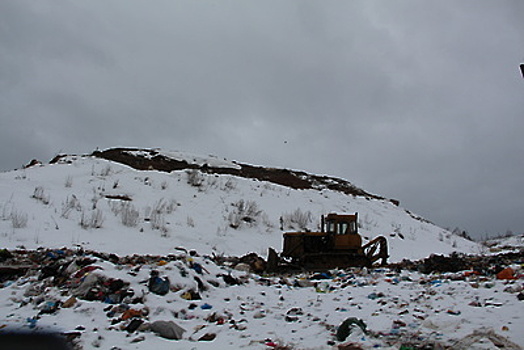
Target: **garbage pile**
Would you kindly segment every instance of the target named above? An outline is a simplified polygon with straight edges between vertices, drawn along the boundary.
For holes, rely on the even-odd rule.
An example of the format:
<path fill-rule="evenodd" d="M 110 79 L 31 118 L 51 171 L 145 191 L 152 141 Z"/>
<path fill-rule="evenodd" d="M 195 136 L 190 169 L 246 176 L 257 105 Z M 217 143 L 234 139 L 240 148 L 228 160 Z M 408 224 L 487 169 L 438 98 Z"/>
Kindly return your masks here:
<path fill-rule="evenodd" d="M 520 312 L 524 296 L 524 272 L 522 266 L 522 255 L 494 257 L 433 256 L 419 262 L 403 262 L 386 268 L 374 269 L 360 268 L 272 275 L 263 273 L 263 259 L 252 253 L 240 258 L 208 257 L 188 250 L 165 256 L 120 256 L 100 252 L 64 248 L 14 251 L 0 250 L 0 335 L 18 331 L 41 332 L 58 332 L 76 349 L 101 348 L 114 349 L 173 348 L 173 341 L 186 348 L 207 348 L 210 343 L 215 348 L 296 349 L 485 349 L 490 344 L 508 349 L 520 349 L 524 344 L 520 333 L 524 326 Z"/>
<path fill-rule="evenodd" d="M 405 269 L 415 271 L 419 271 L 423 273 L 434 273 L 455 272 L 467 270 L 473 270 L 486 275 L 494 275 L 498 273 L 507 266 L 514 263 L 518 264 L 524 262 L 524 250 L 496 255 L 466 255 L 455 253 L 448 256 L 440 255 L 432 255 L 425 259 L 418 261 L 404 260 L 399 263 L 389 265 L 390 268 L 395 268 L 400 270 Z"/>
<path fill-rule="evenodd" d="M 0 326 L 0 332 L 36 329 L 44 315 L 57 315 L 67 309 L 75 309 L 84 302 L 97 302 L 104 306 L 102 310 L 106 316 L 108 329 L 118 329 L 130 334 L 139 331 L 149 331 L 167 339 L 181 339 L 185 330 L 171 320 L 148 322 L 150 310 L 146 303 L 147 295 L 164 296 L 171 292 L 179 292 L 181 300 L 201 300 L 199 292 L 207 290 L 211 284 L 217 288 L 222 283 L 217 279 L 204 282 L 199 276 L 210 272 L 190 255 L 171 255 L 166 257 L 152 256 L 133 256 L 121 258 L 113 254 L 107 254 L 90 251 L 65 249 L 42 249 L 35 251 L 18 250 L 10 252 L 3 248 L 0 253 L 0 288 L 9 288 L 23 290 L 15 297 L 11 297 L 10 301 L 18 304 L 18 308 L 32 308 L 32 314 L 20 325 L 20 318 L 13 314 L 7 315 L 7 321 L 11 318 L 18 321 L 18 325 L 14 327 L 7 322 Z M 87 327 L 81 326 L 71 331 L 61 333 L 79 348 L 83 348 L 77 340 Z M 168 271 L 176 271 L 177 278 L 172 282 L 165 276 L 161 276 L 158 269 L 163 267 Z M 97 337 L 90 346 L 97 347 L 101 341 Z M 143 340 L 141 336 L 132 341 L 137 343 Z M 230 277 L 236 284 L 240 281 Z M 144 279 L 145 273 L 150 274 Z"/>

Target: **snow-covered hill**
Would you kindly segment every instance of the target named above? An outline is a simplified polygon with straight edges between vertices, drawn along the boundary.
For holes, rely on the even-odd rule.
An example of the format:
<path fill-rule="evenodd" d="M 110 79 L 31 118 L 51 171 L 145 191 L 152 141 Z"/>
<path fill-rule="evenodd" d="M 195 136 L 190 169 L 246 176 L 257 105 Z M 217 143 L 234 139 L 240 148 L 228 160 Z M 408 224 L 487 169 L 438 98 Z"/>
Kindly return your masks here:
<path fill-rule="evenodd" d="M 367 240 L 382 234 L 389 240 L 391 261 L 423 258 L 433 253 L 448 254 L 452 252 L 477 253 L 481 250 L 476 243 L 466 240 L 419 217 L 399 206 L 398 202 L 370 194 L 346 181 L 332 177 L 308 174 L 300 171 L 259 167 L 226 160 L 212 156 L 202 157 L 180 152 L 166 152 L 158 150 L 111 149 L 84 156 L 65 155 L 56 157 L 48 164 L 35 164 L 29 167 L 0 174 L 0 246 L 8 248 L 23 246 L 27 248 L 77 246 L 119 254 L 167 254 L 179 247 L 194 249 L 204 254 L 242 255 L 250 251 L 264 256 L 269 246 L 281 250 L 282 230 L 317 229 L 320 216 L 332 212 L 359 213 L 360 232 Z"/>

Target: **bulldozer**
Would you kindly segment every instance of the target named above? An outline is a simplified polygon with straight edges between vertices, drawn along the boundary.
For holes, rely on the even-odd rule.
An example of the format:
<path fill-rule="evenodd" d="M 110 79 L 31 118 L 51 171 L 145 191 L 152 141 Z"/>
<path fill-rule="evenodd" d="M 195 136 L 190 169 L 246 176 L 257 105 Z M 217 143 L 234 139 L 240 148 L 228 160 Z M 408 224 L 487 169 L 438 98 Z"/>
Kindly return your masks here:
<path fill-rule="evenodd" d="M 352 214 L 341 214 L 331 213 L 321 217 L 321 232 L 286 232 L 283 236 L 283 250 L 280 256 L 270 247 L 268 257 L 267 270 L 271 272 L 281 270 L 286 267 L 294 267 L 308 270 L 353 267 L 370 267 L 380 259 L 383 266 L 387 263 L 388 254 L 387 239 L 382 236 L 377 237 L 362 246 L 362 238 L 358 232 L 358 213 Z"/>

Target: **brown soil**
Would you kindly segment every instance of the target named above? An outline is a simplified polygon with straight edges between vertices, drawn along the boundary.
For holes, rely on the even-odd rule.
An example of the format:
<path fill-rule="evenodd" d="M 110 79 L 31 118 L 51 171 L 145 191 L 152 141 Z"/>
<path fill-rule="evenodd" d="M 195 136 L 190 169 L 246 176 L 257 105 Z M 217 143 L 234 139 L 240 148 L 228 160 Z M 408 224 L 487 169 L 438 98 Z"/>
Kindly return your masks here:
<path fill-rule="evenodd" d="M 105 159 L 124 164 L 139 170 L 154 170 L 167 172 L 190 169 L 196 169 L 203 173 L 214 174 L 222 174 L 254 179 L 265 181 L 296 189 L 315 189 L 319 190 L 326 189 L 337 191 L 350 195 L 374 199 L 386 200 L 385 198 L 369 193 L 355 186 L 346 180 L 325 176 L 313 175 L 300 171 L 278 168 L 268 168 L 234 162 L 239 168 L 215 167 L 205 164 L 201 166 L 196 164 L 190 164 L 184 160 L 178 160 L 163 156 L 157 150 L 141 150 L 148 153 L 148 156 L 137 155 L 130 152 L 135 151 L 140 151 L 141 149 L 121 148 L 115 148 L 106 150 L 93 152 L 91 156 Z M 392 199 L 390 200 L 395 206 L 399 204 L 397 200 Z M 59 158 L 55 159 L 51 162 L 56 162 Z"/>

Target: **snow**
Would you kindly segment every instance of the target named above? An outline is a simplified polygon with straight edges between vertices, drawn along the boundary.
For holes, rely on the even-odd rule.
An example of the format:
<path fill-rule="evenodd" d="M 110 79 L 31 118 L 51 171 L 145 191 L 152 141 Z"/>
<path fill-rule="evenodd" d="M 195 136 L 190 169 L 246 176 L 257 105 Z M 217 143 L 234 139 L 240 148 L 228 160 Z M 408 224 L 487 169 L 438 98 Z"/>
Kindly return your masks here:
<path fill-rule="evenodd" d="M 189 164 L 195 165 L 202 166 L 206 164 L 211 167 L 221 168 L 225 168 L 240 169 L 241 167 L 233 162 L 225 159 L 219 159 L 218 157 L 211 155 L 206 156 L 202 156 L 186 152 L 174 151 L 167 151 L 159 149 L 154 151 L 160 155 L 170 159 L 181 161 L 185 161 Z M 140 155 L 140 156 L 151 157 L 150 151 L 135 150 L 137 151 L 128 151 L 129 154 Z"/>
<path fill-rule="evenodd" d="M 168 340 L 146 331 L 129 334 L 119 328 L 124 322 L 112 325 L 107 313 L 108 304 L 80 299 L 72 308 L 60 308 L 56 314 L 43 314 L 37 321 L 37 329 L 72 331 L 82 325 L 80 344 L 86 349 L 99 347 L 108 349 L 179 348 L 189 349 L 234 348 L 268 349 L 278 345 L 298 349 L 317 349 L 336 348 L 335 329 L 350 316 L 362 319 L 372 333 L 366 334 L 353 330 L 347 341 L 357 342 L 365 348 L 399 349 L 400 345 L 388 341 L 400 334 L 405 342 L 411 337 L 449 345 L 464 339 L 474 332 L 482 331 L 476 344 L 468 344 L 469 348 L 496 348 L 489 339 L 490 334 L 500 335 L 523 348 L 521 303 L 516 296 L 523 280 L 501 281 L 493 277 L 458 274 L 424 275 L 416 272 L 380 270 L 349 270 L 333 271 L 332 279 L 314 280 L 311 274 L 280 276 L 261 276 L 217 265 L 207 257 L 213 254 L 240 256 L 252 251 L 264 257 L 269 246 L 281 250 L 282 243 L 281 216 L 292 215 L 298 209 L 309 215 L 308 229 L 317 230 L 320 216 L 329 213 L 359 213 L 360 233 L 368 240 L 383 234 L 388 240 L 391 261 L 424 258 L 432 254 L 448 254 L 455 252 L 478 255 L 484 251 L 480 245 L 457 236 L 424 220 L 417 220 L 404 209 L 387 201 L 350 196 L 331 190 L 296 190 L 275 184 L 231 176 L 177 171 L 169 173 L 154 171 L 138 171 L 124 165 L 88 156 L 67 156 L 58 162 L 0 174 L 0 248 L 15 249 L 19 247 L 34 249 L 41 247 L 91 250 L 123 256 L 136 254 L 165 256 L 176 253 L 177 257 L 167 263 L 117 264 L 98 258 L 93 264 L 102 268 L 93 272 L 105 278 L 117 278 L 128 282 L 135 295 L 144 295 L 143 303 L 129 305 L 147 311 L 147 321 L 173 321 L 187 331 L 180 341 Z M 69 291 L 31 274 L 0 286 L 0 325 L 8 330 L 29 328 L 28 320 L 36 316 L 47 301 L 66 301 Z M 235 163 L 213 157 L 201 157 L 179 152 L 158 151 L 164 156 L 200 165 L 207 164 L 214 167 L 237 167 Z M 149 292 L 145 283 L 153 269 L 168 277 L 174 287 L 166 296 L 160 296 Z M 184 300 L 181 296 L 190 289 L 197 288 L 195 277 L 201 278 L 208 290 L 201 291 L 202 300 Z M 230 287 L 220 278 L 220 274 L 231 275 L 244 283 Z M 191 268 L 191 258 L 208 270 L 201 276 Z M 200 255 L 192 258 L 181 254 L 177 247 L 195 250 Z M 207 332 L 217 337 L 211 342 L 197 341 Z M 27 296 L 32 288 L 42 288 L 40 298 Z M 247 207 L 251 207 L 251 222 L 241 220 Z M 225 320 L 224 325 L 210 319 L 212 314 Z M 200 307 L 207 303 L 213 308 L 206 310 Z M 294 229 L 287 222 L 285 229 Z"/>
<path fill-rule="evenodd" d="M 138 171 L 124 165 L 91 157 L 70 156 L 62 159 L 60 163 L 33 167 L 0 174 L 0 215 L 0 242 L 4 247 L 13 248 L 21 245 L 27 248 L 34 249 L 45 243 L 47 247 L 77 246 L 120 254 L 169 254 L 176 246 L 186 246 L 205 254 L 242 255 L 250 251 L 265 256 L 269 246 L 279 251 L 283 247 L 280 218 L 299 209 L 310 216 L 309 229 L 318 230 L 320 216 L 332 212 L 359 213 L 360 232 L 366 241 L 383 234 L 388 240 L 390 251 L 390 261 L 424 258 L 433 253 L 448 254 L 453 252 L 478 253 L 482 248 L 476 243 L 466 240 L 428 222 L 414 219 L 406 210 L 387 201 L 356 197 L 329 190 L 297 190 L 266 182 L 232 176 L 201 173 L 191 175 L 185 171 L 176 171 L 169 173 L 154 171 Z M 241 220 L 238 205 L 241 201 L 252 206 L 255 212 L 250 223 Z M 129 208 L 138 213 L 136 225 L 123 225 L 122 212 L 129 214 Z M 95 220 L 94 227 L 79 228 L 83 217 L 83 222 Z M 27 219 L 25 225 L 13 225 L 13 219 Z M 239 227 L 233 229 L 232 222 L 238 221 Z M 199 176 L 197 180 L 190 180 L 190 176 Z M 129 198 L 129 202 L 113 198 Z M 182 156 L 186 159 L 199 157 Z M 165 152 L 174 156 L 176 152 Z"/>

